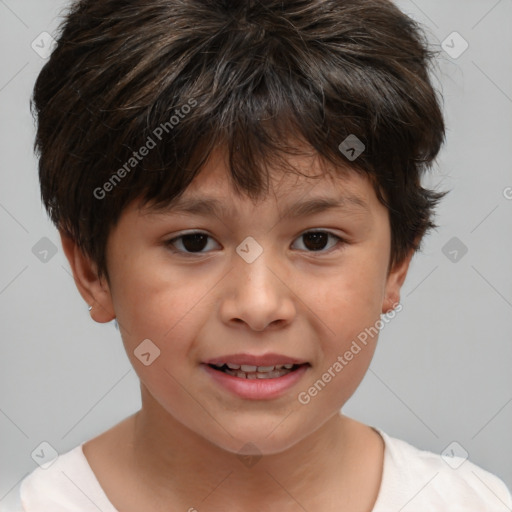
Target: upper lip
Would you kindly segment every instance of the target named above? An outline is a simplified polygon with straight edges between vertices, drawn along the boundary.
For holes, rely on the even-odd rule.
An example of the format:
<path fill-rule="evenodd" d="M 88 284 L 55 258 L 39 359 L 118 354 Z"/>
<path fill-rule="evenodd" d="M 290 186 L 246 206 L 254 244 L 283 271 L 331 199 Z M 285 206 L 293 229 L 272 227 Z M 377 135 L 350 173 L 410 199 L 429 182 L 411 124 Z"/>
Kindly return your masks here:
<path fill-rule="evenodd" d="M 239 354 L 233 354 L 216 357 L 205 361 L 205 364 L 221 365 L 228 363 L 243 365 L 262 366 L 272 366 L 284 364 L 303 364 L 308 362 L 296 358 L 280 354 L 268 353 L 269 354 L 258 355 L 243 353 Z"/>

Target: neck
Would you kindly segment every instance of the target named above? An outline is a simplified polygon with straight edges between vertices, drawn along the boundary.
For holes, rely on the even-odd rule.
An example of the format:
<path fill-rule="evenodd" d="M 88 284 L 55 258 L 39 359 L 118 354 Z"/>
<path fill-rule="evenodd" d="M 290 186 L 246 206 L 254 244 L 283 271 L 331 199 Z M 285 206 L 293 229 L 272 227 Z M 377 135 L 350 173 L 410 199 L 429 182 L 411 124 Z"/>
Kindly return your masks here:
<path fill-rule="evenodd" d="M 360 455 L 354 441 L 354 421 L 337 413 L 312 434 L 280 453 L 247 457 L 223 449 L 197 434 L 179 422 L 161 408 L 148 393 L 143 391 L 143 407 L 134 417 L 132 434 L 134 455 L 140 478 L 153 496 L 158 496 L 161 503 L 172 503 L 177 510 L 180 505 L 185 510 L 201 509 L 202 504 L 209 509 L 241 509 L 245 511 L 267 509 L 270 502 L 274 508 L 303 505 L 307 510 L 306 502 L 313 507 L 317 494 L 314 490 L 325 491 L 330 481 L 339 493 L 352 485 L 354 463 Z"/>

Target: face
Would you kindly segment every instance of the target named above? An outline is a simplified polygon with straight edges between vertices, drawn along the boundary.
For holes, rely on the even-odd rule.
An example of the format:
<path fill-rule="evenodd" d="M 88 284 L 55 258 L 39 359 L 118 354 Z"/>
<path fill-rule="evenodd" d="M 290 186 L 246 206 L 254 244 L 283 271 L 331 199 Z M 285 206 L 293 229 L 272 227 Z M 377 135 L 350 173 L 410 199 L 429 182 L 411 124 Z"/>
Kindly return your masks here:
<path fill-rule="evenodd" d="M 345 177 L 330 178 L 312 158 L 290 161 L 307 176 L 274 173 L 271 194 L 256 203 L 234 193 L 222 157 L 213 157 L 180 199 L 181 209 L 176 206 L 165 211 L 142 210 L 134 203 L 126 210 L 108 240 L 107 259 L 110 282 L 93 291 L 95 301 L 102 311 L 117 317 L 126 351 L 141 381 L 144 406 L 170 419 L 226 450 L 236 452 L 247 443 L 253 443 L 261 453 L 277 453 L 306 438 L 338 412 L 362 381 L 371 360 L 378 337 L 362 334 L 379 324 L 380 316 L 398 303 L 400 287 L 406 274 L 408 261 L 387 273 L 390 251 L 390 228 L 387 210 L 378 200 L 369 181 L 352 171 Z M 206 209 L 209 200 L 218 201 L 215 212 Z M 327 208 L 326 202 L 339 204 Z"/>

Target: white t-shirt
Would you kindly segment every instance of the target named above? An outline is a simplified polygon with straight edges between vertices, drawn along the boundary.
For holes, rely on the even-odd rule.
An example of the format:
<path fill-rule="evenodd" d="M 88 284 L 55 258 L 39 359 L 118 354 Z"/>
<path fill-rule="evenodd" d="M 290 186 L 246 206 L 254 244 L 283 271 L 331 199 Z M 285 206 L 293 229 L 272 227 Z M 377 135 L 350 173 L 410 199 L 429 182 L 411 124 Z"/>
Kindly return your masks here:
<path fill-rule="evenodd" d="M 383 437 L 385 444 L 383 475 L 377 500 L 372 512 L 504 512 L 512 510 L 512 496 L 503 482 L 496 476 L 480 468 L 469 461 L 457 458 L 448 459 L 449 464 L 438 454 L 420 450 L 401 440 L 390 437 L 379 429 L 373 428 Z M 106 496 L 79 445 L 70 451 L 59 456 L 47 469 L 37 468 L 22 481 L 20 488 L 21 512 L 118 512 Z"/>

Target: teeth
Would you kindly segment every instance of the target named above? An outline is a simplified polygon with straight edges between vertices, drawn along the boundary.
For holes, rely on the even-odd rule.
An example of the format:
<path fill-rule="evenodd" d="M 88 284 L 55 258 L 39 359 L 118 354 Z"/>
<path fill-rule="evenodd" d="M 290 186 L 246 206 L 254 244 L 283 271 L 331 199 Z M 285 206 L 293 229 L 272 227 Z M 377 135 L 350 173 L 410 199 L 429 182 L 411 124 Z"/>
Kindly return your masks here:
<path fill-rule="evenodd" d="M 275 369 L 275 366 L 258 366 L 257 369 L 258 372 L 269 372 Z"/>
<path fill-rule="evenodd" d="M 283 369 L 281 368 L 290 369 L 293 367 L 293 364 L 289 364 L 269 366 L 242 365 L 239 365 L 230 363 L 226 363 L 227 367 L 233 370 L 240 370 L 243 372 L 270 372 L 276 370 Z M 225 365 L 220 365 L 219 368 Z"/>
<path fill-rule="evenodd" d="M 214 365 L 216 368 L 221 369 L 228 374 L 239 378 L 250 379 L 259 379 L 278 378 L 290 372 L 294 365 L 293 363 L 285 364 L 281 364 L 270 366 L 242 365 L 231 363 L 226 363 L 221 365 Z"/>
<path fill-rule="evenodd" d="M 281 370 L 277 370 L 263 374 L 258 373 L 258 378 L 277 378 L 287 374 L 289 372 L 288 370 L 280 369 Z"/>
<path fill-rule="evenodd" d="M 261 372 L 257 371 L 251 372 L 247 372 L 243 370 L 231 370 L 229 369 L 225 370 L 225 373 L 239 378 L 248 379 L 265 379 L 278 378 L 290 373 L 291 369 L 280 368 L 270 371 L 265 371 Z M 257 368 L 262 368 L 261 366 Z"/>

